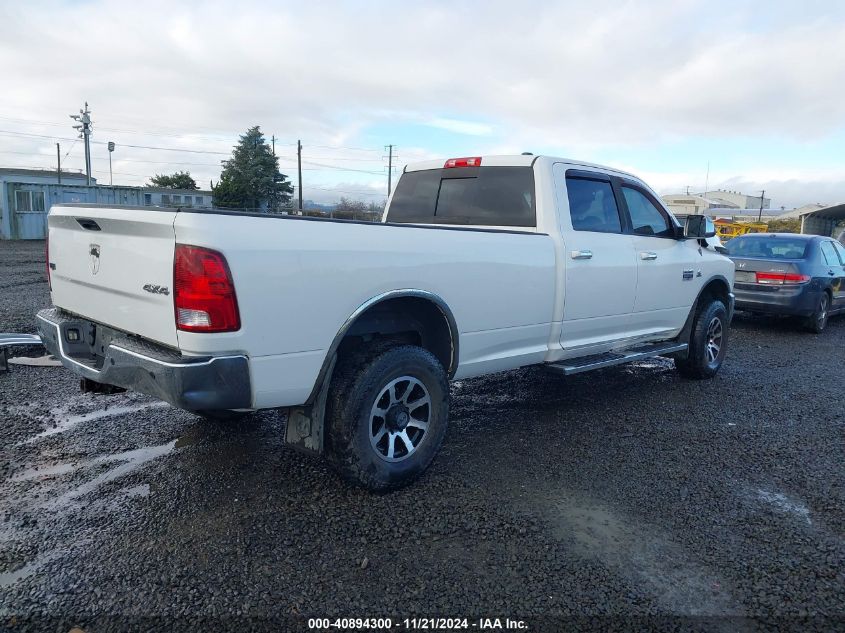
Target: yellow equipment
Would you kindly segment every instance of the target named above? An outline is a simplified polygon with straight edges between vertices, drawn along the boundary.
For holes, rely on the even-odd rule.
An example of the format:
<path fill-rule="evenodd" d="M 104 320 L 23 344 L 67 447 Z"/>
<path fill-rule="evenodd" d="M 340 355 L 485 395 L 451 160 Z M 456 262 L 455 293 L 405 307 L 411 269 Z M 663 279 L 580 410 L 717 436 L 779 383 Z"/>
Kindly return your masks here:
<path fill-rule="evenodd" d="M 742 222 L 724 218 L 719 218 L 714 221 L 716 228 L 717 234 L 722 241 L 728 240 L 738 236 L 750 233 L 764 233 L 768 231 L 768 224 L 763 222 Z"/>

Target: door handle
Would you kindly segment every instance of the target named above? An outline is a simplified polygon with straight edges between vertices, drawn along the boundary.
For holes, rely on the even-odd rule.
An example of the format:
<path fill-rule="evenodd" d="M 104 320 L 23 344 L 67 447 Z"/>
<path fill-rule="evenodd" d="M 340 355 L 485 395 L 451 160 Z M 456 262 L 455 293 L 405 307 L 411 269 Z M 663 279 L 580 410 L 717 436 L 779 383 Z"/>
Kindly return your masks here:
<path fill-rule="evenodd" d="M 591 250 L 573 250 L 571 253 L 571 259 L 592 259 L 593 255 Z"/>
<path fill-rule="evenodd" d="M 834 271 L 830 270 L 828 271 L 828 275 L 833 276 L 835 275 Z"/>
<path fill-rule="evenodd" d="M 651 252 L 643 251 L 645 252 L 640 252 L 640 258 L 643 260 L 656 260 L 658 256 L 659 255 L 655 252 Z"/>

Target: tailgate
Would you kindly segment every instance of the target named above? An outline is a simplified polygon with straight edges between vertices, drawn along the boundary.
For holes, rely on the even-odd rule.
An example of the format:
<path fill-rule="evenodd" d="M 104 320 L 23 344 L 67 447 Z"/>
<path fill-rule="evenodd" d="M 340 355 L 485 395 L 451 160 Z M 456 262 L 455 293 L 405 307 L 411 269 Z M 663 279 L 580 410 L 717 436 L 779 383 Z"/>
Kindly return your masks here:
<path fill-rule="evenodd" d="M 52 207 L 48 220 L 49 257 L 53 305 L 100 323 L 168 345 L 177 346 L 172 290 L 175 239 L 173 227 L 176 211 L 154 209 L 56 205 Z"/>

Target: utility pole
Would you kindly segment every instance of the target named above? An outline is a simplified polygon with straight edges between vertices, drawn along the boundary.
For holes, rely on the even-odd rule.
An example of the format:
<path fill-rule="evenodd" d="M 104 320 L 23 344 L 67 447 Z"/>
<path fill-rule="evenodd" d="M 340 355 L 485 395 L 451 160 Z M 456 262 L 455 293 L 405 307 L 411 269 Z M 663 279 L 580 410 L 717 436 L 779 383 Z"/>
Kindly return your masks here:
<path fill-rule="evenodd" d="M 297 145 L 298 167 L 298 191 L 299 211 L 299 215 L 302 215 L 303 207 L 302 173 L 301 159 L 302 147 L 301 142 L 302 141 L 298 140 Z"/>
<path fill-rule="evenodd" d="M 388 185 L 387 192 L 388 198 L 391 194 L 392 182 L 392 170 L 393 148 L 394 147 L 392 144 L 387 146 L 388 151 L 389 149 L 388 162 Z"/>
<path fill-rule="evenodd" d="M 765 190 L 761 190 L 760 203 L 760 207 L 758 217 L 758 223 L 761 222 L 762 212 L 763 212 L 764 198 Z"/>
<path fill-rule="evenodd" d="M 60 143 L 56 142 L 57 154 L 57 178 L 58 184 L 61 184 L 61 164 L 60 147 Z"/>
<path fill-rule="evenodd" d="M 273 135 L 271 136 L 272 148 L 272 152 L 275 157 L 275 135 Z"/>
<path fill-rule="evenodd" d="M 68 115 L 73 119 L 79 122 L 79 125 L 72 126 L 79 131 L 79 137 L 84 139 L 87 185 L 91 186 L 91 167 L 90 144 L 90 136 L 92 132 L 92 123 L 90 115 L 91 113 L 86 100 L 84 110 L 80 109 L 80 115 Z"/>

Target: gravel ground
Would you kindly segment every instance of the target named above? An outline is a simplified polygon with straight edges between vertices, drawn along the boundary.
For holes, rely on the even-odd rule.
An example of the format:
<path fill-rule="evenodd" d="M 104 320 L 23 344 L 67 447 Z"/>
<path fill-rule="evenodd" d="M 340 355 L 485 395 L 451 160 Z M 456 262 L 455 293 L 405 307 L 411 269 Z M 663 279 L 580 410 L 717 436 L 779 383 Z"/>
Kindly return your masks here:
<path fill-rule="evenodd" d="M 599 617 L 565 621 L 583 628 L 680 625 L 661 616 L 720 616 L 683 621 L 695 628 L 738 630 L 760 627 L 830 630 L 845 625 L 845 420 L 841 405 L 845 319 L 834 319 L 823 336 L 797 332 L 790 321 L 736 318 L 727 363 L 714 381 L 681 380 L 668 361 L 658 360 L 567 378 L 534 368 L 454 383 L 451 425 L 440 456 L 419 483 L 398 492 L 377 496 L 346 486 L 321 462 L 283 448 L 283 418 L 269 411 L 237 424 L 210 423 L 139 395 L 96 396 L 77 392 L 77 380 L 63 368 L 17 366 L 0 377 L 0 619 L 10 630 L 67 630 L 76 624 L 91 632 L 135 627 L 195 629 L 203 623 L 269 623 L 296 616 L 471 616 L 532 618 L 532 627 L 557 628 L 552 616 Z M 0 243 L 0 331 L 33 331 L 33 313 L 49 301 L 43 270 L 43 243 Z"/>

